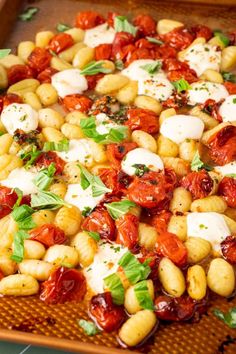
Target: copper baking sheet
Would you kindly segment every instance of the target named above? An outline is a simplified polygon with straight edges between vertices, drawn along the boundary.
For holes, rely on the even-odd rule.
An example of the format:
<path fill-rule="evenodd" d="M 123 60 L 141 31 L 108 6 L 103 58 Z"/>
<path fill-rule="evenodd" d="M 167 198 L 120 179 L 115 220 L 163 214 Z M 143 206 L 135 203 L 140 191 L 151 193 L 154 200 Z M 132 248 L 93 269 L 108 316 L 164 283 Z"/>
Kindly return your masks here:
<path fill-rule="evenodd" d="M 211 1 L 204 1 L 204 4 L 183 1 L 141 1 L 125 0 L 111 1 L 107 0 L 93 1 L 58 0 L 38 0 L 25 2 L 17 0 L 0 1 L 0 41 L 7 47 L 14 48 L 19 41 L 33 39 L 36 32 L 43 29 L 54 29 L 57 22 L 73 23 L 75 13 L 80 10 L 91 9 L 97 10 L 104 14 L 108 11 L 118 11 L 124 14 L 133 15 L 140 13 L 151 13 L 156 19 L 165 18 L 171 18 L 182 21 L 188 24 L 199 23 L 206 23 L 213 28 L 225 28 L 229 30 L 236 27 L 236 1 Z M 35 296 L 22 298 L 4 297 L 0 299 L 0 340 L 14 341 L 52 347 L 80 353 L 107 354 L 125 353 L 123 349 L 119 350 L 115 335 L 105 333 L 90 337 L 84 334 L 82 329 L 77 326 L 76 319 L 87 318 L 86 308 L 85 304 L 68 303 L 61 305 L 48 306 Z M 132 351 L 132 353 L 142 352 L 146 354 L 205 354 L 226 353 L 231 354 L 236 353 L 236 330 L 229 328 L 212 314 L 212 308 L 218 308 L 226 312 L 229 308 L 236 306 L 236 298 L 225 300 L 217 297 L 212 303 L 207 314 L 203 316 L 199 323 L 192 323 L 161 325 L 155 337 L 143 347 Z M 39 6 L 40 11 L 31 22 L 25 23 L 16 20 L 18 12 L 22 6 Z M 226 6 L 227 3 L 235 6 Z"/>

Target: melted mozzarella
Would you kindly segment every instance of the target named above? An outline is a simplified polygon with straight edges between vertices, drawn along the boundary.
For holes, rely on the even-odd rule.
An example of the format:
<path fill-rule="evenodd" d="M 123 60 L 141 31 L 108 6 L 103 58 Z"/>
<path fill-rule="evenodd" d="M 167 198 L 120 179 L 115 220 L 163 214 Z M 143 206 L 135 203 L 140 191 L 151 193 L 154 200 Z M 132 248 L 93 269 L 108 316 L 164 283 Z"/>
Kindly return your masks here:
<path fill-rule="evenodd" d="M 84 269 L 84 274 L 89 286 L 94 293 L 100 293 L 104 292 L 104 288 L 103 279 L 109 275 L 117 271 L 118 267 L 118 262 L 123 255 L 129 250 L 121 245 L 102 242 L 101 241 L 98 245 L 98 251 L 95 256 L 92 264 L 88 267 Z"/>
<path fill-rule="evenodd" d="M 12 170 L 7 179 L 1 181 L 1 184 L 7 187 L 12 188 L 19 188 L 23 193 L 23 195 L 34 194 L 32 193 L 37 193 L 37 188 L 33 182 L 34 178 L 36 177 L 36 173 L 30 172 L 32 171 L 28 171 L 23 167 L 19 168 Z"/>
<path fill-rule="evenodd" d="M 64 200 L 70 204 L 74 205 L 80 209 L 82 211 L 87 207 L 94 209 L 99 203 L 103 198 L 105 194 L 102 195 L 98 197 L 93 197 L 92 194 L 92 190 L 90 185 L 87 189 L 83 190 L 80 184 L 69 184 L 68 187 Z"/>
<path fill-rule="evenodd" d="M 91 29 L 86 30 L 85 33 L 84 42 L 88 47 L 92 47 L 93 48 L 101 44 L 105 44 L 106 43 L 110 44 L 113 42 L 115 35 L 115 31 L 112 27 L 108 27 L 108 23 L 104 23 Z"/>
<path fill-rule="evenodd" d="M 80 163 L 84 165 L 91 164 L 93 161 L 93 159 L 91 151 L 91 146 L 89 140 L 85 139 L 81 139 L 77 140 L 78 139 L 73 139 L 69 141 L 69 149 L 66 153 L 66 151 L 56 153 L 61 157 L 61 158 L 67 162 L 79 161 Z"/>
<path fill-rule="evenodd" d="M 161 134 L 178 144 L 182 142 L 186 139 L 195 139 L 197 140 L 201 138 L 204 128 L 204 124 L 200 118 L 188 115 L 174 115 L 164 120 L 161 126 L 160 130 Z"/>
<path fill-rule="evenodd" d="M 225 175 L 236 174 L 236 161 L 232 161 L 234 162 L 231 162 L 223 166 L 215 166 L 214 169 L 222 175 L 225 176 Z"/>
<path fill-rule="evenodd" d="M 154 98 L 158 100 L 163 101 L 167 99 L 173 93 L 174 88 L 170 81 L 166 77 L 166 76 L 162 70 L 154 74 L 149 74 L 146 70 L 142 68 L 142 66 L 155 63 L 156 61 L 149 59 L 144 59 L 140 60 L 137 60 L 131 63 L 127 68 L 122 71 L 122 75 L 124 75 L 128 77 L 132 80 L 138 81 L 138 95 L 146 95 Z"/>
<path fill-rule="evenodd" d="M 52 86 L 55 88 L 58 93 L 59 96 L 63 98 L 68 95 L 73 94 L 80 94 L 87 90 L 88 88 L 88 84 L 86 79 L 85 76 L 80 74 L 81 71 L 78 69 L 66 69 L 68 70 L 61 71 L 53 75 L 51 79 Z"/>
<path fill-rule="evenodd" d="M 193 46 L 192 46 L 188 49 L 187 49 L 185 54 L 184 59 L 189 65 L 191 69 L 195 70 L 195 71 L 199 77 L 200 76 L 208 69 L 210 69 L 218 71 L 220 70 L 221 56 L 221 52 L 216 50 L 218 48 L 217 47 L 207 44 L 205 44 L 199 43 Z"/>
<path fill-rule="evenodd" d="M 132 166 L 136 164 L 141 164 L 147 166 L 150 170 L 157 171 L 162 170 L 164 167 L 163 163 L 160 157 L 156 154 L 146 149 L 142 148 L 136 148 L 135 150 L 129 151 L 123 159 L 121 163 L 122 170 L 127 174 L 131 176 L 135 175 L 136 168 Z"/>
<path fill-rule="evenodd" d="M 13 135 L 16 130 L 20 129 L 27 133 L 38 128 L 38 114 L 30 105 L 26 104 L 13 103 L 4 108 L 1 115 L 1 120 L 2 122 L 9 134 Z"/>
<path fill-rule="evenodd" d="M 104 113 L 98 113 L 100 114 L 96 115 L 96 122 L 97 126 L 96 129 L 99 134 L 105 134 L 109 133 L 110 129 L 118 126 L 119 125 L 115 123 L 110 120 L 108 116 Z"/>
<path fill-rule="evenodd" d="M 236 95 L 229 95 L 222 104 L 219 109 L 219 113 L 221 116 L 223 121 L 226 122 L 230 121 L 231 122 L 236 122 Z"/>
<path fill-rule="evenodd" d="M 205 102 L 206 100 L 211 99 L 215 100 L 217 102 L 221 100 L 221 99 L 225 99 L 229 94 L 224 85 L 205 81 L 202 81 L 191 84 L 191 89 L 189 89 L 188 94 L 188 100 L 190 105 L 200 104 Z"/>
<path fill-rule="evenodd" d="M 226 237 L 230 235 L 230 231 L 222 215 L 218 213 L 212 212 L 204 212 L 202 213 L 194 212 L 187 215 L 187 233 L 188 237 L 192 236 L 193 237 L 199 237 L 204 239 L 208 241 L 212 244 L 213 249 L 218 252 L 221 252 L 220 244 Z"/>

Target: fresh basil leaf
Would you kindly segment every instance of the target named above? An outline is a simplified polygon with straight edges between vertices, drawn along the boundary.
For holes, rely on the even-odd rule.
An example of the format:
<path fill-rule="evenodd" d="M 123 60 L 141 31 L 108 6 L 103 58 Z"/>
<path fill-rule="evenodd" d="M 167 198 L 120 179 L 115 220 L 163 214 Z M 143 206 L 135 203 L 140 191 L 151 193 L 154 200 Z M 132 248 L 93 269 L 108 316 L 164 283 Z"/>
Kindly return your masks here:
<path fill-rule="evenodd" d="M 25 204 L 22 205 L 14 208 L 11 214 L 14 220 L 16 221 L 19 228 L 20 229 L 24 230 L 28 230 L 34 228 L 36 225 L 33 220 L 32 217 L 33 212 L 34 214 L 34 210 L 29 206 Z"/>
<path fill-rule="evenodd" d="M 232 173 L 230 174 L 226 174 L 225 177 L 236 178 L 236 173 Z"/>
<path fill-rule="evenodd" d="M 122 60 L 116 60 L 115 63 L 115 67 L 116 69 L 121 71 L 122 70 L 124 69 L 124 64 Z"/>
<path fill-rule="evenodd" d="M 230 39 L 224 34 L 223 34 L 221 30 L 216 30 L 213 32 L 214 36 L 218 37 L 220 40 L 224 45 L 224 46 L 228 46 L 230 42 Z"/>
<path fill-rule="evenodd" d="M 47 190 L 53 181 L 53 178 L 56 171 L 55 164 L 53 163 L 48 166 L 50 167 L 41 170 L 34 179 L 33 181 L 37 188 L 38 188 L 41 190 Z"/>
<path fill-rule="evenodd" d="M 162 66 L 162 62 L 157 60 L 155 62 L 141 66 L 139 67 L 146 71 L 151 75 L 156 73 L 160 70 Z"/>
<path fill-rule="evenodd" d="M 164 42 L 160 40 L 153 37 L 146 37 L 147 40 L 151 43 L 157 44 L 160 45 L 164 44 Z"/>
<path fill-rule="evenodd" d="M 31 206 L 32 208 L 41 209 L 47 209 L 54 210 L 60 208 L 61 206 L 65 206 L 69 207 L 71 206 L 67 203 L 61 198 L 55 194 L 51 192 L 44 191 L 40 191 L 36 194 L 32 194 L 31 199 Z"/>
<path fill-rule="evenodd" d="M 222 74 L 224 81 L 233 82 L 231 83 L 236 83 L 236 75 L 230 72 L 224 72 L 220 73 Z"/>
<path fill-rule="evenodd" d="M 150 169 L 144 164 L 135 164 L 131 166 L 135 168 L 135 175 L 139 177 L 143 176 L 145 173 L 150 171 Z"/>
<path fill-rule="evenodd" d="M 152 300 L 148 289 L 147 282 L 148 281 L 144 280 L 134 285 L 134 292 L 138 301 L 139 304 L 142 309 L 154 310 L 153 300 Z"/>
<path fill-rule="evenodd" d="M 108 276 L 103 279 L 105 287 L 111 292 L 113 302 L 117 305 L 122 305 L 124 302 L 124 295 L 125 293 L 124 288 L 121 281 L 119 277 L 116 273 L 114 273 Z"/>
<path fill-rule="evenodd" d="M 191 87 L 188 82 L 184 79 L 182 77 L 182 79 L 175 81 L 172 82 L 172 84 L 175 88 L 178 91 L 176 92 L 181 92 L 191 89 Z"/>
<path fill-rule="evenodd" d="M 94 239 L 94 240 L 98 242 L 100 240 L 100 236 L 98 232 L 87 231 L 90 237 Z"/>
<path fill-rule="evenodd" d="M 21 263 L 24 258 L 24 240 L 28 238 L 30 238 L 29 237 L 28 233 L 22 230 L 20 230 L 14 235 L 13 248 L 14 250 L 12 255 L 11 258 L 13 260 L 17 263 Z"/>
<path fill-rule="evenodd" d="M 91 321 L 86 321 L 88 320 L 80 319 L 82 320 L 77 320 L 78 325 L 81 327 L 88 336 L 92 336 L 98 334 L 100 332 L 96 325 Z"/>
<path fill-rule="evenodd" d="M 214 168 L 209 165 L 205 164 L 204 163 L 200 158 L 200 155 L 198 151 L 195 154 L 191 163 L 191 170 L 194 171 L 198 171 L 202 169 L 204 169 L 208 171 L 214 170 L 212 169 Z"/>
<path fill-rule="evenodd" d="M 71 27 L 69 25 L 61 23 L 58 23 L 56 27 L 57 31 L 60 32 L 65 32 L 65 31 L 70 29 Z"/>
<path fill-rule="evenodd" d="M 23 196 L 23 192 L 18 188 L 14 188 L 14 192 L 16 193 L 18 197 L 16 202 L 13 207 L 14 210 L 17 206 L 18 208 L 22 200 Z"/>
<path fill-rule="evenodd" d="M 232 308 L 226 313 L 223 313 L 222 311 L 218 309 L 214 309 L 213 311 L 214 315 L 224 322 L 226 324 L 231 328 L 236 328 L 236 307 Z"/>
<path fill-rule="evenodd" d="M 124 215 L 128 212 L 130 208 L 135 207 L 136 205 L 135 203 L 129 200 L 123 200 L 119 202 L 113 202 L 108 204 L 104 204 L 112 218 L 115 219 L 116 219 Z"/>
<path fill-rule="evenodd" d="M 55 142 L 45 142 L 43 147 L 43 151 L 45 152 L 52 151 L 64 152 L 62 151 L 68 152 L 69 150 L 69 141 L 68 139 L 64 139 L 57 143 Z"/>
<path fill-rule="evenodd" d="M 103 194 L 111 192 L 111 189 L 108 189 L 103 183 L 101 179 L 97 176 L 90 174 L 87 169 L 82 166 L 83 165 L 78 165 L 78 166 L 80 169 L 81 173 L 80 178 L 81 176 L 81 186 L 83 190 L 87 189 L 90 185 L 92 190 L 92 195 L 93 197 L 97 197 L 103 195 Z"/>
<path fill-rule="evenodd" d="M 0 49 L 0 59 L 1 59 L 5 57 L 10 54 L 11 50 L 12 49 Z"/>
<path fill-rule="evenodd" d="M 35 145 L 33 145 L 30 151 L 26 151 L 22 150 L 19 152 L 20 159 L 27 163 L 24 165 L 25 169 L 27 169 L 31 167 L 35 162 L 39 156 L 42 152 L 40 150 L 39 151 Z"/>
<path fill-rule="evenodd" d="M 112 72 L 112 70 L 104 67 L 104 61 L 100 60 L 101 61 L 92 61 L 86 65 L 85 66 L 81 71 L 80 74 L 82 75 L 86 75 L 91 76 L 96 74 L 101 73 L 107 74 Z"/>
<path fill-rule="evenodd" d="M 134 36 L 136 36 L 137 31 L 137 27 L 133 26 L 127 19 L 125 16 L 116 16 L 114 20 L 114 28 L 116 32 L 126 32 L 130 33 Z"/>
<path fill-rule="evenodd" d="M 37 12 L 38 14 L 39 8 L 35 7 L 27 7 L 25 11 L 18 16 L 20 20 L 25 22 L 28 21 L 32 20 L 33 17 Z"/>
<path fill-rule="evenodd" d="M 82 216 L 86 217 L 92 212 L 92 208 L 90 207 L 85 207 L 82 212 Z"/>
<path fill-rule="evenodd" d="M 129 251 L 127 251 L 121 258 L 118 262 L 118 264 L 122 267 L 125 274 L 131 284 L 135 284 L 139 281 L 147 279 L 148 275 L 150 274 L 151 270 L 147 263 L 140 263 L 133 254 Z"/>

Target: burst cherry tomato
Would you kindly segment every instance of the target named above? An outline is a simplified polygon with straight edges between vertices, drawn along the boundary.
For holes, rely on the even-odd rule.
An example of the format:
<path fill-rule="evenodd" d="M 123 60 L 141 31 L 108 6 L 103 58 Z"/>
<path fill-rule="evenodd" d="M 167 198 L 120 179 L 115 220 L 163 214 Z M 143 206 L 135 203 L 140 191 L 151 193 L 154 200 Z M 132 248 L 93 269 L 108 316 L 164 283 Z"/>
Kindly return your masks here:
<path fill-rule="evenodd" d="M 103 73 L 99 73 L 94 75 L 89 75 L 85 76 L 87 81 L 88 86 L 88 90 L 92 90 L 96 87 L 97 83 L 100 79 L 104 77 L 104 74 Z"/>
<path fill-rule="evenodd" d="M 62 100 L 63 106 L 64 106 L 66 110 L 71 111 L 76 111 L 74 110 L 80 111 L 86 113 L 91 108 L 93 101 L 88 97 L 84 95 L 78 94 L 72 94 L 65 96 Z"/>
<path fill-rule="evenodd" d="M 211 29 L 207 26 L 199 24 L 200 25 L 198 25 L 191 27 L 191 30 L 198 39 L 198 37 L 205 38 L 207 42 L 209 40 L 212 38 L 213 34 Z"/>
<path fill-rule="evenodd" d="M 53 224 L 45 224 L 43 225 L 35 228 L 29 231 L 31 241 L 32 240 L 34 240 L 39 242 L 43 244 L 47 248 L 52 246 L 56 244 L 61 244 L 65 243 L 66 239 L 65 232 L 58 227 Z"/>
<path fill-rule="evenodd" d="M 186 189 L 190 191 L 193 197 L 193 199 L 197 199 L 204 198 L 209 195 L 212 190 L 213 186 L 213 181 L 207 171 L 203 170 L 196 172 L 192 172 L 182 178 L 181 183 L 182 186 Z"/>
<path fill-rule="evenodd" d="M 4 278 L 4 274 L 1 270 L 0 268 L 0 280 Z"/>
<path fill-rule="evenodd" d="M 224 82 L 224 86 L 225 86 L 230 95 L 236 94 L 236 84 L 231 82 Z"/>
<path fill-rule="evenodd" d="M 161 212 L 156 215 L 153 215 L 150 220 L 152 226 L 156 228 L 158 232 L 159 233 L 163 233 L 167 231 L 167 227 L 172 214 L 171 213 L 171 212 L 166 210 L 162 210 Z"/>
<path fill-rule="evenodd" d="M 115 240 L 115 225 L 114 221 L 106 210 L 94 210 L 90 215 L 85 218 L 82 224 L 82 229 L 88 231 L 94 232 L 98 232 L 100 234 L 101 238 L 113 241 Z"/>
<path fill-rule="evenodd" d="M 65 161 L 60 158 L 56 153 L 52 151 L 47 151 L 49 152 L 44 152 L 41 154 L 39 156 L 36 161 L 36 166 L 41 168 L 42 167 L 46 168 L 50 166 L 50 164 L 54 163 L 56 170 L 55 174 L 57 175 L 62 174 L 65 165 Z"/>
<path fill-rule="evenodd" d="M 125 49 L 128 45 L 132 45 L 134 42 L 134 37 L 132 34 L 125 32 L 117 32 L 113 41 L 112 52 L 112 57 L 117 58 L 115 59 L 120 59 L 122 60 L 127 54 L 127 50 Z"/>
<path fill-rule="evenodd" d="M 119 195 L 126 192 L 127 187 L 130 182 L 130 177 L 121 171 L 116 170 L 118 169 L 110 168 L 103 168 L 99 169 L 99 176 L 103 182 L 108 188 L 112 190 L 112 194 Z"/>
<path fill-rule="evenodd" d="M 209 99 L 199 106 L 199 107 L 203 112 L 208 114 L 212 116 L 212 117 L 220 122 L 222 121 L 222 118 L 219 113 L 219 109 L 221 105 L 224 100 L 224 99 L 221 100 L 217 102 L 216 101 L 212 99 Z"/>
<path fill-rule="evenodd" d="M 115 144 L 108 144 L 107 147 L 107 152 L 106 150 L 108 160 L 109 160 L 114 168 L 120 168 L 120 165 L 121 161 L 128 152 L 138 147 L 139 146 L 135 143 L 129 142 L 125 143 Z"/>
<path fill-rule="evenodd" d="M 156 21 L 149 15 L 139 15 L 135 17 L 133 21 L 134 25 L 138 27 L 139 33 L 144 36 L 148 36 L 152 35 L 156 33 Z"/>
<path fill-rule="evenodd" d="M 20 96 L 16 95 L 18 94 L 9 93 L 2 97 L 0 97 L 0 114 L 4 108 L 13 103 L 21 103 L 23 102 Z"/>
<path fill-rule="evenodd" d="M 8 82 L 9 86 L 17 82 L 28 78 L 32 78 L 33 76 L 33 72 L 31 68 L 27 65 L 18 64 L 10 67 L 7 72 L 8 78 Z"/>
<path fill-rule="evenodd" d="M 141 177 L 134 177 L 133 182 L 129 186 L 127 192 L 128 197 L 137 204 L 143 207 L 148 208 L 152 208 L 157 207 L 159 203 L 165 199 L 166 195 L 166 182 L 165 177 L 162 173 L 151 171 L 146 173 Z"/>
<path fill-rule="evenodd" d="M 10 213 L 18 198 L 17 194 L 15 193 L 13 189 L 7 188 L 9 187 L 0 186 L 0 218 L 2 218 Z"/>
<path fill-rule="evenodd" d="M 56 34 L 51 40 L 49 44 L 49 49 L 58 54 L 62 51 L 70 47 L 74 44 L 74 41 L 71 35 L 66 33 L 58 33 L 60 34 Z"/>
<path fill-rule="evenodd" d="M 74 301 L 79 302 L 83 300 L 87 290 L 86 285 L 86 281 L 85 277 L 82 272 L 75 269 L 70 269 L 63 267 L 59 267 L 51 274 L 48 280 L 42 283 L 42 290 L 40 294 L 40 299 L 48 304 L 53 304 L 64 303 L 68 301 Z"/>
<path fill-rule="evenodd" d="M 28 65 L 33 69 L 39 73 L 40 72 L 44 70 L 51 65 L 50 64 L 50 63 L 52 56 L 46 49 L 38 47 L 36 47 L 31 53 L 28 58 Z"/>
<path fill-rule="evenodd" d="M 112 44 L 101 44 L 96 47 L 95 48 L 95 60 L 99 61 L 100 60 L 109 60 L 111 58 L 112 48 Z"/>
<path fill-rule="evenodd" d="M 138 217 L 130 213 L 127 213 L 121 217 L 116 220 L 117 236 L 116 242 L 121 244 L 128 248 L 132 251 L 137 251 L 138 247 L 138 227 L 139 221 Z"/>
<path fill-rule="evenodd" d="M 236 126 L 230 125 L 228 125 L 216 133 L 208 139 L 209 154 L 212 159 L 215 163 L 220 165 L 224 165 L 236 159 Z"/>
<path fill-rule="evenodd" d="M 182 242 L 175 234 L 168 232 L 164 232 L 160 234 L 159 234 L 157 238 L 156 249 L 158 253 L 159 254 L 163 256 L 167 257 L 171 260 L 178 266 L 182 266 L 186 265 L 187 261 L 187 250 L 183 243 Z"/>
<path fill-rule="evenodd" d="M 125 123 L 132 131 L 135 130 L 142 130 L 150 134 L 153 134 L 158 132 L 159 125 L 158 122 L 158 118 L 156 114 L 154 112 L 147 109 L 135 108 L 129 108 L 127 114 L 128 119 Z"/>
<path fill-rule="evenodd" d="M 189 30 L 183 27 L 178 27 L 167 33 L 163 35 L 161 35 L 161 38 L 168 44 L 176 49 L 181 51 L 182 50 L 186 48 L 193 42 L 194 38 L 194 37 L 190 32 Z"/>
<path fill-rule="evenodd" d="M 224 196 L 223 197 L 227 203 L 228 206 L 232 208 L 236 208 L 236 178 L 227 177 L 226 175 L 221 181 L 219 185 L 218 194 L 222 196 Z"/>
<path fill-rule="evenodd" d="M 44 83 L 51 83 L 51 78 L 54 74 L 58 72 L 59 71 L 51 67 L 49 67 L 47 68 L 40 73 L 39 74 L 37 77 L 37 78 L 40 82 L 41 84 Z"/>
<path fill-rule="evenodd" d="M 98 325 L 101 328 L 107 332 L 111 332 L 118 329 L 125 320 L 126 319 L 126 315 L 123 307 L 113 304 L 111 294 L 110 292 L 105 292 L 92 297 L 89 308 L 90 315 L 91 315 Z"/>
<path fill-rule="evenodd" d="M 105 20 L 98 12 L 94 11 L 82 11 L 78 13 L 76 17 L 76 24 L 75 22 L 76 27 L 78 27 L 85 30 L 88 29 L 92 28 L 101 24 L 105 22 Z"/>
<path fill-rule="evenodd" d="M 236 237 L 234 236 L 229 236 L 222 242 L 221 243 L 221 247 L 222 253 L 224 257 L 226 260 L 227 261 L 233 264 L 236 264 Z"/>
<path fill-rule="evenodd" d="M 119 13 L 115 12 L 108 12 L 107 18 L 107 22 L 110 27 L 114 27 L 114 21 L 116 16 L 119 16 Z"/>

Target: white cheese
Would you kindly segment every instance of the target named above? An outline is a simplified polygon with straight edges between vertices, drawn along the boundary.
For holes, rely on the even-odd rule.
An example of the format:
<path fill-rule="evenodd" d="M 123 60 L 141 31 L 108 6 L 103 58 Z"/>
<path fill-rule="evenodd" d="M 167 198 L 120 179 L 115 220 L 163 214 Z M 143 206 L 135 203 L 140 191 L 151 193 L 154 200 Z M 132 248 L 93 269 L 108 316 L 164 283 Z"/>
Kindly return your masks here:
<path fill-rule="evenodd" d="M 236 176 L 236 161 L 232 161 L 234 162 L 231 162 L 223 166 L 215 166 L 214 169 L 222 175 L 224 176 L 232 174 L 235 174 Z"/>
<path fill-rule="evenodd" d="M 220 70 L 221 56 L 221 52 L 217 51 L 217 47 L 209 44 L 206 44 L 198 43 L 186 50 L 184 57 L 184 61 L 186 61 L 189 65 L 191 69 L 195 70 L 195 71 L 199 77 L 200 76 L 208 69 L 210 69 L 218 71 Z"/>
<path fill-rule="evenodd" d="M 161 126 L 160 131 L 161 134 L 166 137 L 178 144 L 182 143 L 186 139 L 193 139 L 197 140 L 201 138 L 204 128 L 204 124 L 200 118 L 194 116 L 186 115 L 174 115 L 164 120 Z"/>
<path fill-rule="evenodd" d="M 108 116 L 104 113 L 100 113 L 96 115 L 96 123 L 97 125 L 96 130 L 100 135 L 109 133 L 110 129 L 120 126 L 114 122 L 111 121 Z"/>
<path fill-rule="evenodd" d="M 113 42 L 115 35 L 115 31 L 112 27 L 108 27 L 108 23 L 105 23 L 85 31 L 84 43 L 89 47 L 93 48 L 101 44 L 110 44 Z"/>
<path fill-rule="evenodd" d="M 133 80 L 138 81 L 138 95 L 146 95 L 154 98 L 158 100 L 163 101 L 169 98 L 173 92 L 174 88 L 170 81 L 166 77 L 165 73 L 161 70 L 154 74 L 150 74 L 144 69 L 141 67 L 148 64 L 152 64 L 156 62 L 155 60 L 147 59 L 140 59 L 142 60 L 137 60 L 133 62 L 125 69 L 121 73 L 126 76 Z"/>
<path fill-rule="evenodd" d="M 23 167 L 19 168 L 12 170 L 7 179 L 1 181 L 1 185 L 11 188 L 19 188 L 23 193 L 23 195 L 34 194 L 32 193 L 37 193 L 37 188 L 33 182 L 33 181 L 37 174 L 27 170 Z"/>
<path fill-rule="evenodd" d="M 1 115 L 1 120 L 2 122 L 9 134 L 13 135 L 16 130 L 20 129 L 27 133 L 38 128 L 38 114 L 30 105 L 26 104 L 13 103 L 4 108 Z"/>
<path fill-rule="evenodd" d="M 80 140 L 75 139 L 71 139 L 69 142 L 69 150 L 67 151 L 57 152 L 58 156 L 59 156 L 64 160 L 67 162 L 79 161 L 81 164 L 85 165 L 89 165 L 93 162 L 93 158 L 91 150 L 91 146 L 89 140 L 87 139 L 78 139 Z"/>
<path fill-rule="evenodd" d="M 149 168 L 151 170 L 156 171 L 163 170 L 164 166 L 164 165 L 160 157 L 156 154 L 146 149 L 142 148 L 136 148 L 135 150 L 129 151 L 123 159 L 121 163 L 122 170 L 127 174 L 131 176 L 135 175 L 136 168 L 132 165 L 138 164 L 142 164 Z"/>
<path fill-rule="evenodd" d="M 222 215 L 218 213 L 212 212 L 205 212 L 201 213 L 195 212 L 187 214 L 187 233 L 188 237 L 199 237 L 204 239 L 208 241 L 212 244 L 213 249 L 218 252 L 221 252 L 220 244 L 225 238 L 231 234 L 231 233 Z"/>
<path fill-rule="evenodd" d="M 84 274 L 89 286 L 94 293 L 100 293 L 104 292 L 104 284 L 103 279 L 111 274 L 116 272 L 118 268 L 118 262 L 123 255 L 128 251 L 128 249 L 119 244 L 113 243 L 113 244 L 105 242 L 100 241 L 98 245 L 99 246 L 98 251 L 95 256 L 92 264 L 84 269 Z"/>
<path fill-rule="evenodd" d="M 229 95 L 221 105 L 219 109 L 219 114 L 221 115 L 223 122 L 236 122 L 236 95 Z"/>
<path fill-rule="evenodd" d="M 215 100 L 217 102 L 221 100 L 221 99 L 225 99 L 229 94 L 224 85 L 216 83 L 214 83 L 206 81 L 201 81 L 191 84 L 191 89 L 189 89 L 188 94 L 188 100 L 190 105 L 205 103 L 206 100 L 211 99 Z"/>
<path fill-rule="evenodd" d="M 61 71 L 53 75 L 51 79 L 51 83 L 52 85 L 56 90 L 59 96 L 63 98 L 68 95 L 73 94 L 80 94 L 82 93 L 88 89 L 88 84 L 86 79 L 85 76 L 80 74 L 81 71 L 78 69 L 66 69 L 68 70 Z"/>
<path fill-rule="evenodd" d="M 103 198 L 105 194 L 100 195 L 102 196 L 94 197 L 92 195 L 92 190 L 90 185 L 87 189 L 83 190 L 80 184 L 69 184 L 68 187 L 67 192 L 64 198 L 64 200 L 70 204 L 74 205 L 77 207 L 82 211 L 87 207 L 94 209 L 99 203 Z"/>

